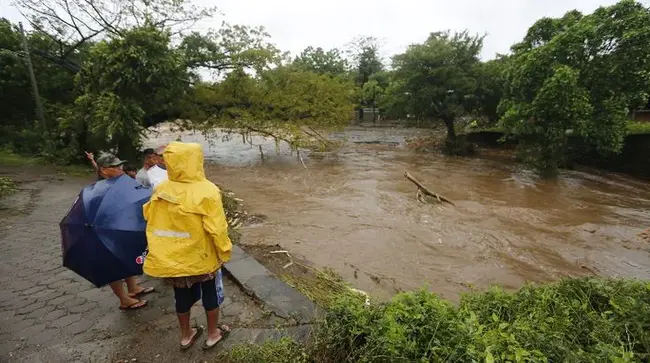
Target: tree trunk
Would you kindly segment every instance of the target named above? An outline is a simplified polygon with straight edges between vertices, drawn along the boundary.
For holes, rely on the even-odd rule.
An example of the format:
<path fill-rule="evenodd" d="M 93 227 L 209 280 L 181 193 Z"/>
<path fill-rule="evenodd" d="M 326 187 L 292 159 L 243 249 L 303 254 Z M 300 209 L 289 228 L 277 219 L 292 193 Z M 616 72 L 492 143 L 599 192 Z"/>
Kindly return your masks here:
<path fill-rule="evenodd" d="M 446 126 L 447 130 L 447 139 L 450 141 L 455 141 L 457 137 L 456 138 L 456 134 L 454 124 L 454 119 L 452 118 L 446 118 L 443 120 Z"/>

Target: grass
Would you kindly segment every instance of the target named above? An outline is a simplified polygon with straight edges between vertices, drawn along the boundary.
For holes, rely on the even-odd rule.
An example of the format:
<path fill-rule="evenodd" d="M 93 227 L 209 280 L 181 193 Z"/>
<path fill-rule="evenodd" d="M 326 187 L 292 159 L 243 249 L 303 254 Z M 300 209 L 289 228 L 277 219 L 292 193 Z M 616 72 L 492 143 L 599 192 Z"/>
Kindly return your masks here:
<path fill-rule="evenodd" d="M 294 264 L 299 264 L 298 268 L 302 269 L 304 273 L 298 274 L 287 273 L 280 275 L 280 278 L 288 284 L 298 290 L 321 307 L 329 308 L 335 304 L 337 299 L 343 295 L 351 292 L 348 285 L 343 278 L 331 269 L 317 270 L 301 264 L 294 260 Z"/>
<path fill-rule="evenodd" d="M 0 150 L 0 164 L 6 166 L 29 166 L 38 165 L 43 163 L 42 159 L 35 157 L 28 157 L 12 153 L 5 150 Z"/>
<path fill-rule="evenodd" d="M 310 362 L 309 355 L 304 345 L 287 337 L 285 337 L 277 341 L 267 341 L 260 345 L 248 344 L 243 344 L 235 346 L 228 352 L 221 354 L 218 361 L 221 362 L 256 363 L 306 363 Z"/>
<path fill-rule="evenodd" d="M 50 162 L 39 156 L 26 156 L 13 153 L 6 150 L 0 150 L 0 165 L 12 167 L 22 167 L 45 166 L 50 166 L 59 173 L 67 176 L 80 177 L 86 177 L 93 173 L 93 169 L 88 166 L 80 165 L 57 165 Z"/>
<path fill-rule="evenodd" d="M 650 122 L 636 122 L 630 121 L 627 125 L 627 134 L 630 135 L 646 134 L 650 134 Z"/>

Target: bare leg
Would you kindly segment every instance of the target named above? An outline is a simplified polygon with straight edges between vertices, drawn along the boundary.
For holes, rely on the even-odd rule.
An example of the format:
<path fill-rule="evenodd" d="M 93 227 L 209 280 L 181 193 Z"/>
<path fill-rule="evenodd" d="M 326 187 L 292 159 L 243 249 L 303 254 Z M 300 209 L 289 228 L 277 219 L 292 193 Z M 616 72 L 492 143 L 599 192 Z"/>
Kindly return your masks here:
<path fill-rule="evenodd" d="M 206 312 L 208 331 L 207 345 L 211 345 L 219 341 L 222 337 L 222 332 L 219 326 L 219 315 L 221 309 L 217 308 Z"/>
<path fill-rule="evenodd" d="M 129 307 L 139 302 L 140 300 L 130 297 L 127 293 L 124 288 L 124 284 L 122 280 L 118 280 L 109 284 L 114 294 L 119 298 L 121 307 Z M 144 300 L 143 303 L 147 303 Z"/>
<path fill-rule="evenodd" d="M 192 339 L 197 332 L 197 328 L 190 328 L 190 320 L 191 312 L 180 314 L 179 312 L 177 315 L 181 331 L 181 345 L 185 345 L 189 344 Z"/>
<path fill-rule="evenodd" d="M 125 278 L 126 286 L 127 284 L 128 293 L 133 296 L 133 295 L 138 293 L 144 290 L 144 288 L 140 287 L 137 283 L 136 277 L 132 276 L 131 277 Z"/>

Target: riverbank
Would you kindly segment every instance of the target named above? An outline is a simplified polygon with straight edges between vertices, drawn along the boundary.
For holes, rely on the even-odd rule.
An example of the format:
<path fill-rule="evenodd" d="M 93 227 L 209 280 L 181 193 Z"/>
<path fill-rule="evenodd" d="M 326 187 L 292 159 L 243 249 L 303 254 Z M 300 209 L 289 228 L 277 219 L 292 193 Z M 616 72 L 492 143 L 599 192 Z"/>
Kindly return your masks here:
<path fill-rule="evenodd" d="M 623 148 L 619 154 L 611 153 L 604 156 L 589 150 L 578 137 L 569 136 L 568 167 L 573 167 L 580 165 L 597 168 L 601 170 L 627 174 L 633 177 L 650 180 L 650 123 L 635 123 L 629 125 Z M 497 129 L 467 132 L 466 136 L 468 141 L 484 147 L 499 149 L 514 149 L 517 145 L 516 139 L 506 137 L 505 133 Z"/>

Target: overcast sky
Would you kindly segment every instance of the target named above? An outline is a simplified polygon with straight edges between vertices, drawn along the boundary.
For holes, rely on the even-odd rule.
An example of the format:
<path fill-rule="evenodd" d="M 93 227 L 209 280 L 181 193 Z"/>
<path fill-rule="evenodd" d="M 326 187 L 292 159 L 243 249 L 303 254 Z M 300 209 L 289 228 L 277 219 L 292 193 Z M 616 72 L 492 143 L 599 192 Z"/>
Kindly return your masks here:
<path fill-rule="evenodd" d="M 522 38 L 530 25 L 536 20 L 544 16 L 559 17 L 569 10 L 577 9 L 587 14 L 600 6 L 614 4 L 616 0 L 402 0 L 239 0 L 223 1 L 195 0 L 196 5 L 217 6 L 224 15 L 197 25 L 199 29 L 218 26 L 223 20 L 234 24 L 261 25 L 268 29 L 274 43 L 281 49 L 296 54 L 309 45 L 320 46 L 324 48 L 343 47 L 354 37 L 360 35 L 372 35 L 382 40 L 384 57 L 403 51 L 410 44 L 424 41 L 430 32 L 448 29 L 460 31 L 466 29 L 473 33 L 487 34 L 482 55 L 484 59 L 493 58 L 496 53 L 506 53 L 511 45 Z M 22 20 L 20 14 L 11 5 L 11 0 L 0 0 L 0 15 L 14 21 Z M 642 0 L 647 4 L 649 0 Z"/>

